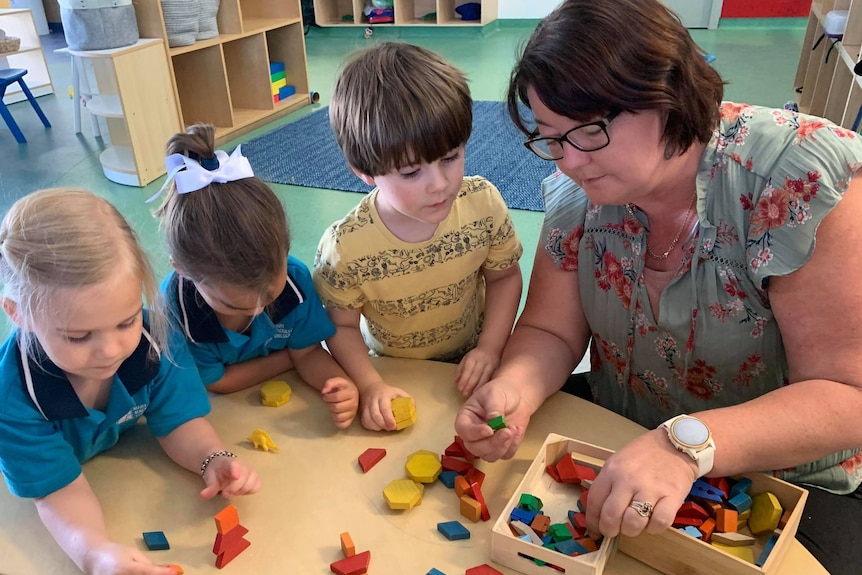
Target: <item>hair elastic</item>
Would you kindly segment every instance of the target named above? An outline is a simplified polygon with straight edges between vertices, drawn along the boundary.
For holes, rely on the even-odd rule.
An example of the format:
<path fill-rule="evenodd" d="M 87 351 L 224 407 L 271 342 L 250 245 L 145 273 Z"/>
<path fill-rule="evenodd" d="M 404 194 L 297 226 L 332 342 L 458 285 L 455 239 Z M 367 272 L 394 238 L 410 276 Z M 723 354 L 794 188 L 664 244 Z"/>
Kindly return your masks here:
<path fill-rule="evenodd" d="M 173 179 L 178 194 L 184 194 L 199 190 L 213 183 L 225 183 L 255 176 L 247 158 L 242 155 L 240 145 L 229 155 L 221 150 L 216 151 L 213 158 L 198 160 L 197 154 L 192 157 L 179 154 L 173 154 L 165 158 L 165 163 L 168 173 L 164 184 L 154 195 L 147 200 L 147 204 L 156 199 Z M 209 165 L 215 169 L 208 169 Z"/>

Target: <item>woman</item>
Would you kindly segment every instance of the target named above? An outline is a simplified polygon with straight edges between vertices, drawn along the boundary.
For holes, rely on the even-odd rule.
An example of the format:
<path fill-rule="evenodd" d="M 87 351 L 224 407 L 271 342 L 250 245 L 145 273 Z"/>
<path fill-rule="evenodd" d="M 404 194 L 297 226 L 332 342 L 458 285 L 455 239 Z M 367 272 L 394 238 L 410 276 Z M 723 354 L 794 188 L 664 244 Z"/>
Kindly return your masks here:
<path fill-rule="evenodd" d="M 862 388 L 862 293 L 862 272 L 854 265 L 862 245 L 862 229 L 857 222 L 862 206 L 862 180 L 853 177 L 862 160 L 862 143 L 857 135 L 820 119 L 789 112 L 722 102 L 723 82 L 675 16 L 656 0 L 567 0 L 539 24 L 512 73 L 508 108 L 532 152 L 557 164 L 559 172 L 544 182 L 546 214 L 526 304 L 494 378 L 474 394 L 458 414 L 455 427 L 472 451 L 490 461 L 515 454 L 532 413 L 563 384 L 592 339 L 592 370 L 588 377 L 594 401 L 651 429 L 612 456 L 591 489 L 587 519 L 589 530 L 609 536 L 667 529 L 696 477 L 762 470 L 841 495 L 856 492 L 862 479 Z M 802 525 L 800 538 L 812 537 L 816 556 L 834 573 L 854 560 L 845 540 Z M 813 489 L 807 514 L 815 518 L 824 505 L 860 514 L 860 501 Z M 511 428 L 494 433 L 484 422 L 503 413 Z M 535 121 L 519 117 L 519 100 L 532 110 Z"/>

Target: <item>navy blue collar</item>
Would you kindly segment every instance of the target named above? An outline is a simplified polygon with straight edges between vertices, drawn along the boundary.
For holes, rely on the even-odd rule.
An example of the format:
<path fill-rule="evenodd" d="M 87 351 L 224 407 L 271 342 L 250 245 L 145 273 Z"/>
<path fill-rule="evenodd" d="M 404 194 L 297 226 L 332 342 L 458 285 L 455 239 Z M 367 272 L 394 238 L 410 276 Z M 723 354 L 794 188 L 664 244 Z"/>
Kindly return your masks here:
<path fill-rule="evenodd" d="M 229 339 L 216 314 L 199 293 L 193 282 L 183 278 L 178 274 L 174 273 L 173 277 L 169 283 L 168 292 L 178 299 L 178 318 L 186 334 L 194 343 L 228 343 Z M 305 297 L 299 285 L 288 274 L 284 289 L 274 301 L 266 307 L 264 312 L 274 324 L 280 323 L 288 314 L 305 301 Z"/>
<path fill-rule="evenodd" d="M 17 359 L 22 384 L 26 387 L 31 399 L 46 419 L 57 420 L 86 417 L 90 414 L 80 400 L 64 372 L 50 360 L 37 340 L 33 339 L 30 352 L 24 359 L 19 340 L 15 341 L 19 352 Z M 116 374 L 131 397 L 155 378 L 160 368 L 160 360 L 153 357 L 149 352 L 153 347 L 148 337 L 147 326 L 145 322 L 139 344 L 131 356 L 122 363 Z"/>

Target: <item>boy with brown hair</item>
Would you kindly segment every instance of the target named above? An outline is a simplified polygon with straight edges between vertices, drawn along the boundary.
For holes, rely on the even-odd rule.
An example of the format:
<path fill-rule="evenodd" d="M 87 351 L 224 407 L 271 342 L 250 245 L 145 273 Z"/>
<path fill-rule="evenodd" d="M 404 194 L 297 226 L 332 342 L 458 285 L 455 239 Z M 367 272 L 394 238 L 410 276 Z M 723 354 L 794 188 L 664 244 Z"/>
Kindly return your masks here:
<path fill-rule="evenodd" d="M 521 295 L 522 281 L 518 262 L 523 250 L 499 191 L 481 176 L 464 177 L 464 150 L 472 128 L 472 100 L 464 74 L 432 51 L 404 43 L 383 43 L 353 54 L 336 80 L 329 112 L 331 125 L 351 170 L 364 182 L 375 187 L 346 217 L 332 225 L 320 240 L 314 271 L 315 285 L 337 330 L 326 344 L 360 391 L 361 424 L 372 430 L 395 430 L 391 399 L 409 394 L 385 383 L 368 358 L 373 355 L 460 362 L 454 382 L 465 397 L 491 378 L 513 325 Z"/>

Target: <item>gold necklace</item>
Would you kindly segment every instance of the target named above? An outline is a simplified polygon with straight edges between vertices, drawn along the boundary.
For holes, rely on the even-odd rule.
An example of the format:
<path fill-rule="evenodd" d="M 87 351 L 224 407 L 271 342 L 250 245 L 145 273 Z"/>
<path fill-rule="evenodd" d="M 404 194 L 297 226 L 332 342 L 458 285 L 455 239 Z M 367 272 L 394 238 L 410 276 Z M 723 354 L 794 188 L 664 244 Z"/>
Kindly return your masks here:
<path fill-rule="evenodd" d="M 654 259 L 659 261 L 667 259 L 681 238 L 683 231 L 688 227 L 692 214 L 692 210 L 697 195 L 693 195 L 689 206 L 687 210 L 687 214 L 684 222 L 678 231 L 675 237 L 670 245 L 664 253 L 660 255 L 655 253 L 649 246 L 649 241 L 645 242 L 648 255 Z M 632 217 L 636 217 L 631 204 L 630 203 L 625 205 L 626 209 Z"/>

